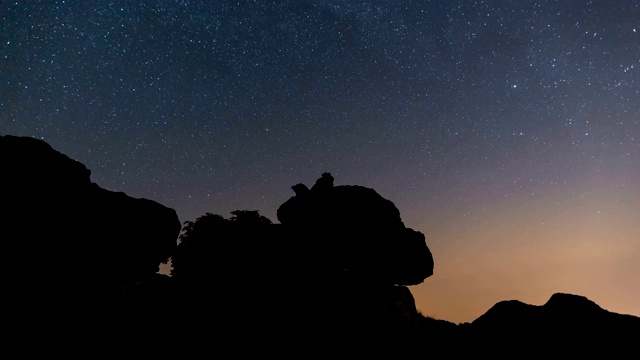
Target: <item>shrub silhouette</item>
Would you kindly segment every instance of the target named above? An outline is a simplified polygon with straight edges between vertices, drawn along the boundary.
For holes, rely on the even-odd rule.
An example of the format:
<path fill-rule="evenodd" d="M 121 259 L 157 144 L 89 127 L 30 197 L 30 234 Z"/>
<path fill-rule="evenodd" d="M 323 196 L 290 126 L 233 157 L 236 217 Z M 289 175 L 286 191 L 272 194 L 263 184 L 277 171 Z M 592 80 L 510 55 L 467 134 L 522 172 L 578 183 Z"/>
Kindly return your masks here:
<path fill-rule="evenodd" d="M 238 275 L 239 265 L 247 261 L 242 259 L 247 256 L 252 257 L 255 252 L 254 247 L 258 245 L 255 238 L 263 237 L 268 234 L 271 221 L 254 210 L 234 210 L 229 220 L 217 214 L 208 213 L 197 218 L 195 222 L 185 221 L 179 239 L 179 243 L 172 257 L 172 266 L 171 275 L 179 282 L 190 282 L 209 277 L 217 278 L 221 275 L 219 271 L 226 273 L 225 277 L 231 279 Z M 249 264 L 244 264 L 244 270 L 254 266 Z"/>

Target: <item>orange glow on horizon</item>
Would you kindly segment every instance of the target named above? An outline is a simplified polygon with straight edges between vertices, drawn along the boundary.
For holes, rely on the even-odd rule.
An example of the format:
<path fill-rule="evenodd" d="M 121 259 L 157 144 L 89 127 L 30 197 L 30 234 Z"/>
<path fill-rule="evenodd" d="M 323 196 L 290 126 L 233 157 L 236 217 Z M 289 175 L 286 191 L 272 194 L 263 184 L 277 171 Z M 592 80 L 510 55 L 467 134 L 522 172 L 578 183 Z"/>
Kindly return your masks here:
<path fill-rule="evenodd" d="M 640 210 L 637 205 L 640 201 L 637 195 L 589 193 L 592 196 L 574 198 L 551 194 L 537 201 L 524 202 L 522 206 L 513 206 L 518 201 L 505 201 L 466 217 L 476 220 L 453 222 L 454 226 L 443 225 L 424 231 L 435 261 L 434 275 L 422 284 L 411 288 L 418 308 L 423 314 L 457 323 L 470 322 L 486 312 L 497 302 L 505 300 L 517 300 L 534 305 L 543 305 L 553 293 L 562 292 L 585 296 L 607 310 L 619 313 L 640 316 L 640 243 Z"/>

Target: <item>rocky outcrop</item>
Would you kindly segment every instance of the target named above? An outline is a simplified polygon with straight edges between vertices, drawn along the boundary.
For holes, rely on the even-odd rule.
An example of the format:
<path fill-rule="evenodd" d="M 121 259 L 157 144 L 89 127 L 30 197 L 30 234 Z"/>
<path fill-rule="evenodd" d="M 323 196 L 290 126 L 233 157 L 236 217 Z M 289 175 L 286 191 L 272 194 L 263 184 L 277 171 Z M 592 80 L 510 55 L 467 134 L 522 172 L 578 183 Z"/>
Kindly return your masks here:
<path fill-rule="evenodd" d="M 379 195 L 375 190 L 360 186 L 333 186 L 333 177 L 326 172 L 309 191 L 303 184 L 293 186 L 296 195 L 285 202 L 277 210 L 277 218 L 299 242 L 312 244 L 322 261 L 344 271 L 348 271 L 369 281 L 402 285 L 416 285 L 433 274 L 433 259 L 422 233 L 405 227 L 401 219 L 399 211 L 392 202 Z"/>
<path fill-rule="evenodd" d="M 399 334 L 407 334 L 417 313 L 411 292 L 404 285 L 417 285 L 433 273 L 433 259 L 422 233 L 404 226 L 399 211 L 392 202 L 379 195 L 375 190 L 361 186 L 349 185 L 334 186 L 334 178 L 328 173 L 324 173 L 310 189 L 302 183 L 292 186 L 295 194 L 278 208 L 277 215 L 289 242 L 296 245 L 303 259 L 303 265 L 314 278 L 313 282 L 322 296 L 307 296 L 319 300 L 311 305 L 318 310 L 317 326 L 329 326 L 334 324 L 330 343 L 343 344 L 342 349 L 355 350 L 361 356 L 374 348 L 378 354 L 398 350 L 404 340 Z"/>
<path fill-rule="evenodd" d="M 146 356 L 165 356 L 171 352 L 187 358 L 232 353 L 237 356 L 272 355 L 288 358 L 310 357 L 397 358 L 424 356 L 454 358 L 484 357 L 503 358 L 526 357 L 590 357 L 621 358 L 635 349 L 640 333 L 640 318 L 608 312 L 583 296 L 555 293 L 544 306 L 533 306 L 515 300 L 500 302 L 474 322 L 458 325 L 420 315 L 407 285 L 418 284 L 433 273 L 433 259 L 422 233 L 405 227 L 394 204 L 371 189 L 360 186 L 334 186 L 333 177 L 325 172 L 310 189 L 304 184 L 293 185 L 295 195 L 280 206 L 277 213 L 280 224 L 275 224 L 251 210 L 234 211 L 230 220 L 211 213 L 186 223 L 178 246 L 176 241 L 181 227 L 175 211 L 153 201 L 103 189 L 90 181 L 90 171 L 82 164 L 58 152 L 42 141 L 26 137 L 0 136 L 0 224 L 3 254 L 3 325 L 9 330 L 4 342 L 25 351 L 32 343 L 54 355 L 53 343 L 63 356 L 79 345 L 101 351 L 107 348 L 120 353 L 137 351 Z M 173 256 L 173 277 L 157 274 L 159 264 Z"/>
<path fill-rule="evenodd" d="M 0 136 L 0 168 L 4 170 L 0 180 L 0 228 L 2 228 L 4 276 L 8 298 L 23 307 L 44 304 L 94 304 L 112 301 L 118 297 L 123 286 L 153 276 L 158 270 L 159 264 L 169 258 L 174 250 L 180 229 L 180 222 L 174 210 L 150 200 L 133 198 L 121 192 L 114 192 L 102 188 L 90 180 L 90 171 L 82 164 L 55 150 L 43 141 L 27 137 Z"/>
<path fill-rule="evenodd" d="M 408 348 L 407 341 L 418 315 L 413 297 L 406 285 L 420 283 L 433 272 L 433 259 L 422 234 L 404 226 L 397 208 L 373 190 L 360 186 L 333 186 L 333 176 L 325 172 L 310 189 L 304 183 L 292 186 L 296 195 L 282 204 L 278 210 L 279 224 L 274 224 L 254 211 L 235 211 L 230 219 L 208 213 L 191 222 L 187 222 L 173 258 L 172 276 L 176 287 L 176 305 L 181 310 L 172 325 L 188 338 L 202 336 L 212 339 L 208 343 L 209 348 L 233 348 L 239 351 L 268 353 L 286 356 L 308 353 L 336 356 L 364 356 L 385 353 L 398 353 L 398 347 Z M 189 319 L 213 324 L 205 334 L 189 326 Z M 241 346 L 248 340 L 254 347 Z"/>

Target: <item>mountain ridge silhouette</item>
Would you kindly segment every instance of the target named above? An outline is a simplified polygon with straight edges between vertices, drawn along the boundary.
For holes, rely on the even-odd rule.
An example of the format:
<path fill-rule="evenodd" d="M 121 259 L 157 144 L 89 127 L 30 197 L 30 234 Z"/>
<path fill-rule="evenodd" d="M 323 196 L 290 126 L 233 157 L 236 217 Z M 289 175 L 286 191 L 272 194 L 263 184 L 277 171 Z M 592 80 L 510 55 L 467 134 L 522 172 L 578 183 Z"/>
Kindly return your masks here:
<path fill-rule="evenodd" d="M 494 305 L 486 312 L 471 322 L 473 324 L 477 324 L 494 321 L 504 321 L 500 318 L 507 318 L 506 314 L 510 315 L 514 314 L 527 317 L 526 314 L 533 313 L 536 315 L 545 314 L 562 314 L 568 317 L 579 315 L 601 316 L 605 315 L 626 316 L 634 318 L 638 318 L 637 316 L 613 312 L 604 309 L 593 301 L 582 295 L 558 292 L 553 294 L 545 304 L 541 305 L 533 305 L 522 302 L 518 300 L 504 300 L 499 302 Z"/>
<path fill-rule="evenodd" d="M 507 300 L 498 302 L 483 314 L 470 323 L 460 324 L 458 336 L 472 346 L 474 350 L 466 354 L 486 353 L 498 358 L 507 358 L 513 356 L 514 352 L 528 349 L 528 356 L 549 356 L 592 357 L 597 355 L 608 356 L 622 356 L 628 353 L 640 336 L 640 317 L 612 312 L 604 309 L 586 297 L 579 295 L 559 292 L 553 294 L 544 305 L 532 305 L 516 300 Z"/>

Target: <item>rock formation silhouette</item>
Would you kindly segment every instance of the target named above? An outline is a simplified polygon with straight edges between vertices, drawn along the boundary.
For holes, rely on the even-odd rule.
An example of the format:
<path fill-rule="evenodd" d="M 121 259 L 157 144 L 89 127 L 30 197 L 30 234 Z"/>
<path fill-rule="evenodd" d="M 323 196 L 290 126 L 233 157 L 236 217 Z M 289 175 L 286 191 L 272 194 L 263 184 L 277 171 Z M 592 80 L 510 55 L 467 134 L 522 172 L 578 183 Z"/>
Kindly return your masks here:
<path fill-rule="evenodd" d="M 151 200 L 132 198 L 123 193 L 106 190 L 91 182 L 89 170 L 82 164 L 55 150 L 43 141 L 30 137 L 0 136 L 0 168 L 4 169 L 0 181 L 0 216 L 3 232 L 4 258 L 3 285 L 7 319 L 11 320 L 27 334 L 37 330 L 44 325 L 56 327 L 56 321 L 88 321 L 95 316 L 105 316 L 120 301 L 123 287 L 156 276 L 160 263 L 172 256 L 180 229 L 180 223 L 175 211 Z"/>
<path fill-rule="evenodd" d="M 309 191 L 304 184 L 293 185 L 295 196 L 283 203 L 277 210 L 277 216 L 289 240 L 297 246 L 299 255 L 320 296 L 309 293 L 309 297 L 317 299 L 312 308 L 319 315 L 316 326 L 333 329 L 330 343 L 342 344 L 341 351 L 354 351 L 359 354 L 364 354 L 366 349 L 375 349 L 379 352 L 390 351 L 399 345 L 399 339 L 395 335 L 408 329 L 409 324 L 405 318 L 413 316 L 417 313 L 412 295 L 404 285 L 416 285 L 432 274 L 434 263 L 423 234 L 405 227 L 394 204 L 378 194 L 375 190 L 360 186 L 348 185 L 334 186 L 334 178 L 328 173 L 323 173 Z M 332 328 L 329 324 L 342 324 Z"/>
<path fill-rule="evenodd" d="M 279 224 L 273 224 L 256 211 L 235 211 L 230 219 L 208 213 L 193 222 L 185 222 L 180 242 L 172 259 L 172 277 L 178 290 L 178 302 L 193 316 L 216 324 L 211 327 L 233 336 L 217 337 L 221 346 L 227 346 L 248 334 L 265 349 L 277 354 L 291 354 L 309 349 L 346 354 L 365 354 L 392 348 L 401 340 L 397 335 L 410 323 L 405 320 L 417 314 L 412 294 L 404 285 L 420 283 L 433 272 L 433 260 L 423 235 L 404 226 L 396 207 L 373 190 L 358 186 L 333 186 L 333 177 L 326 172 L 310 190 L 303 183 L 292 187 L 297 194 L 278 208 Z M 177 328 L 188 328 L 187 324 L 177 322 Z M 247 312 L 259 305 L 262 311 Z"/>
<path fill-rule="evenodd" d="M 278 225 L 254 210 L 236 210 L 227 218 L 209 212 L 182 227 L 175 211 L 149 199 L 135 199 L 121 192 L 108 191 L 91 182 L 89 169 L 55 150 L 45 142 L 27 137 L 0 136 L 0 200 L 0 222 L 4 239 L 3 323 L 9 331 L 4 340 L 24 353 L 35 344 L 49 356 L 56 354 L 70 355 L 79 347 L 144 356 L 200 357 L 232 353 L 234 357 L 275 355 L 288 358 L 345 357 L 401 358 L 411 356 L 461 358 L 490 356 L 496 358 L 565 356 L 618 358 L 634 350 L 640 334 L 640 318 L 608 312 L 583 296 L 555 293 L 544 306 L 532 306 L 515 300 L 500 302 L 472 323 L 456 324 L 420 315 L 408 286 L 418 284 L 433 274 L 434 262 L 423 234 L 404 226 L 396 206 L 372 189 L 354 185 L 334 185 L 334 177 L 325 172 L 310 189 L 304 183 L 291 186 L 295 194 L 277 209 Z M 173 265 L 171 276 L 157 274 L 159 264 L 171 258 Z"/>
<path fill-rule="evenodd" d="M 433 259 L 422 233 L 405 227 L 400 217 L 400 213 L 393 203 L 379 195 L 375 190 L 360 186 L 333 186 L 333 177 L 328 173 L 324 173 L 310 190 L 305 191 L 306 186 L 299 184 L 292 187 L 296 194 L 280 206 L 277 211 L 278 220 L 295 237 L 301 242 L 308 242 L 316 245 L 316 255 L 323 263 L 372 281 L 402 285 L 417 285 L 433 273 Z"/>

